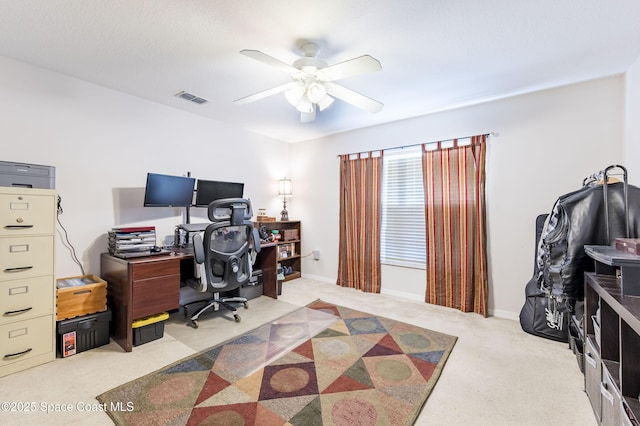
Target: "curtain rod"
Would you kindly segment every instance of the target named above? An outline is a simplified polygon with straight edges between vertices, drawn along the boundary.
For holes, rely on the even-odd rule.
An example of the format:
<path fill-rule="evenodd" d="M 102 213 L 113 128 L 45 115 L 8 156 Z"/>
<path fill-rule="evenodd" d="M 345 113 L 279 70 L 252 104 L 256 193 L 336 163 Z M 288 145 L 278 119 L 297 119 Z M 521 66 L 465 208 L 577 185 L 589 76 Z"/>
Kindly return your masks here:
<path fill-rule="evenodd" d="M 478 135 L 473 135 L 469 136 L 459 137 L 437 141 L 426 142 L 407 145 L 396 147 L 381 149 L 377 149 L 366 151 L 352 153 L 346 154 L 337 154 L 338 159 L 342 155 L 346 155 L 350 156 L 355 155 L 371 152 L 375 152 L 380 151 L 401 149 L 410 148 L 418 146 L 433 144 L 440 142 L 446 142 L 455 140 L 460 139 L 467 139 L 476 136 L 480 136 L 484 135 L 485 136 L 498 137 L 500 133 L 492 131 L 487 133 L 482 133 Z"/>

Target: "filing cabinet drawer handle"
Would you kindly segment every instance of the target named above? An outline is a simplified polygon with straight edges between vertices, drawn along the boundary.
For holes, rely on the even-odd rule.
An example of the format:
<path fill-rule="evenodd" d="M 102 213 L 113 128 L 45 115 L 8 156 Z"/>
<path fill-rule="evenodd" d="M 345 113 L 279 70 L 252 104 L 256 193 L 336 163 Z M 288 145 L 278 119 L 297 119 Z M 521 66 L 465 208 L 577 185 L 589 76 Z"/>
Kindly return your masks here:
<path fill-rule="evenodd" d="M 585 361 L 587 361 L 594 369 L 596 366 L 597 362 L 588 351 L 585 354 Z"/>
<path fill-rule="evenodd" d="M 23 267 L 7 268 L 3 271 L 5 272 L 12 273 L 25 271 L 33 268 L 33 266 L 27 266 Z"/>
<path fill-rule="evenodd" d="M 9 359 L 14 358 L 25 355 L 33 350 L 30 348 L 26 350 L 21 352 L 10 354 L 8 354 L 4 355 L 3 359 Z"/>
<path fill-rule="evenodd" d="M 32 307 L 28 307 L 28 308 L 18 310 L 10 311 L 5 311 L 4 316 L 9 316 L 21 314 L 29 311 L 33 309 Z"/>
<path fill-rule="evenodd" d="M 5 229 L 25 229 L 32 228 L 35 226 L 33 225 L 7 225 L 6 224 Z"/>

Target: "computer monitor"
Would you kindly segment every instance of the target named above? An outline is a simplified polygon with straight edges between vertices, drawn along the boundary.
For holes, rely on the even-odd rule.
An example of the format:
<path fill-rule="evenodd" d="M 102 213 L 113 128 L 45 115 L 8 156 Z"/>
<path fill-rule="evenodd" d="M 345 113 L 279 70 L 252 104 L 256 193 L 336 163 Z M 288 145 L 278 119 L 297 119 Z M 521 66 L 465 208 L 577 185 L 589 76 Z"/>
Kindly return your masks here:
<path fill-rule="evenodd" d="M 145 190 L 144 207 L 190 207 L 193 202 L 193 196 L 196 178 L 176 176 L 152 173 L 148 173 Z"/>
<path fill-rule="evenodd" d="M 198 179 L 197 186 L 195 206 L 198 207 L 206 207 L 213 201 L 228 198 L 243 198 L 244 183 L 216 181 Z"/>

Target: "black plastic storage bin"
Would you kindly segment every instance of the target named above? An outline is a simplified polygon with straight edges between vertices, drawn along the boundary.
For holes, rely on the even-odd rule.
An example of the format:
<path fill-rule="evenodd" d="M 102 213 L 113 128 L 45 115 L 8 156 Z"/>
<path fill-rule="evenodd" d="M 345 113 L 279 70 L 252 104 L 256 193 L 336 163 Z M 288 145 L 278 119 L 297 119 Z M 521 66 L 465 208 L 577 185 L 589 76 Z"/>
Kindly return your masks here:
<path fill-rule="evenodd" d="M 257 269 L 252 272 L 251 278 L 249 282 L 242 285 L 239 289 L 239 296 L 247 298 L 249 300 L 259 297 L 263 295 L 263 274 L 261 269 Z"/>
<path fill-rule="evenodd" d="M 153 315 L 135 320 L 132 325 L 133 331 L 133 346 L 137 346 L 155 340 L 162 338 L 164 333 L 164 321 L 169 318 L 169 314 L 166 311 L 155 315 Z"/>
<path fill-rule="evenodd" d="M 91 349 L 108 344 L 109 342 L 109 325 L 112 315 L 111 311 L 108 308 L 106 311 L 60 321 L 57 322 L 57 352 L 59 357 L 66 357 Z"/>

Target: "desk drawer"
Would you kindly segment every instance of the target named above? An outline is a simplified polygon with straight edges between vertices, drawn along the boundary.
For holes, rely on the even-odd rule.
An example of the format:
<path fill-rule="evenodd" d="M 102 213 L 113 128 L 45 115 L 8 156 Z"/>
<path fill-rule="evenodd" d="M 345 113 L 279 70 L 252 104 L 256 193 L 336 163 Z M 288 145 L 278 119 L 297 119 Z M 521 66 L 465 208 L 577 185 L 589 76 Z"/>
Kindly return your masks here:
<path fill-rule="evenodd" d="M 0 281 L 20 279 L 24 278 L 47 275 L 53 275 L 54 266 L 53 261 L 54 240 L 53 236 L 35 236 L 31 237 L 22 237 L 0 238 Z"/>
<path fill-rule="evenodd" d="M 53 293 L 54 289 L 53 276 L 34 277 L 33 278 L 0 282 L 0 324 L 8 323 L 40 316 L 53 314 Z"/>
<path fill-rule="evenodd" d="M 180 274 L 159 277 L 150 279 L 133 281 L 132 292 L 132 317 L 134 320 L 139 318 L 156 314 L 165 311 L 176 309 L 179 307 Z"/>
<path fill-rule="evenodd" d="M 180 263 L 179 259 L 168 259 L 164 257 L 158 261 L 152 261 L 141 263 L 132 263 L 132 280 L 135 281 L 154 278 L 169 275 L 175 275 L 180 273 Z"/>
<path fill-rule="evenodd" d="M 26 320 L 0 326 L 0 367 L 47 353 L 53 351 L 54 347 L 54 329 L 52 315 Z"/>

